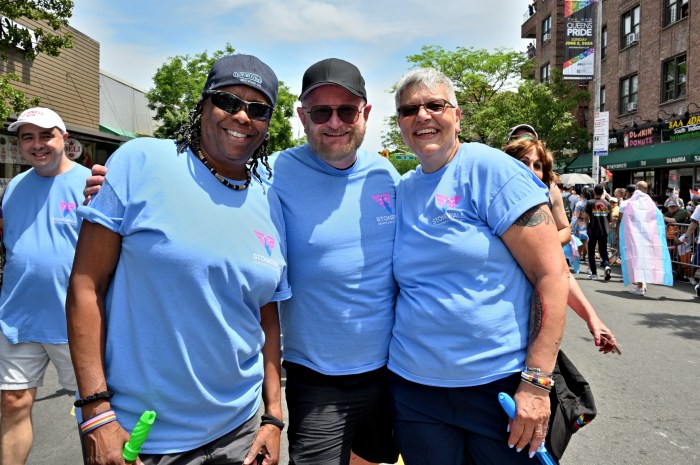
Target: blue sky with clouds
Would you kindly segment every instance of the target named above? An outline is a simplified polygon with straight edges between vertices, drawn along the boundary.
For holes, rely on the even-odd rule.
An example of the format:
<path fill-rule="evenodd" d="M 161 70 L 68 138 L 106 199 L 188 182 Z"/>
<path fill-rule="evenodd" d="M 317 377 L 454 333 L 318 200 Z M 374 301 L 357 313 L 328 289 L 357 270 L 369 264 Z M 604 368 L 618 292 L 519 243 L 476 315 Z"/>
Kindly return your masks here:
<path fill-rule="evenodd" d="M 393 98 L 388 89 L 410 68 L 406 56 L 419 53 L 423 45 L 438 45 L 448 50 L 461 46 L 487 49 L 506 48 L 524 51 L 527 41 L 520 38 L 520 27 L 529 2 L 525 0 L 446 0 L 429 2 L 422 0 L 203 0 L 199 1 L 163 0 L 76 0 L 71 25 L 100 43 L 100 68 L 145 90 L 152 88 L 151 78 L 159 66 L 171 56 L 220 50 L 229 42 L 238 52 L 253 54 L 269 64 L 294 93 L 299 94 L 303 72 L 312 64 L 327 57 L 342 58 L 358 66 L 366 79 L 369 102 L 372 106 L 364 147 L 370 150 L 381 150 L 381 134 L 385 127 L 385 118 L 394 113 Z"/>

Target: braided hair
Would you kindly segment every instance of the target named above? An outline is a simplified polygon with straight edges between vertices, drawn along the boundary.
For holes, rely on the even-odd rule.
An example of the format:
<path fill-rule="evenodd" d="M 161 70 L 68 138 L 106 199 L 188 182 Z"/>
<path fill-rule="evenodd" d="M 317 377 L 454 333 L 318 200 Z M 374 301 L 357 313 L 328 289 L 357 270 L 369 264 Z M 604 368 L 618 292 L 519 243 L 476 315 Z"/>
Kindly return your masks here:
<path fill-rule="evenodd" d="M 204 102 L 207 97 L 201 96 L 194 108 L 189 113 L 188 122 L 182 125 L 175 135 L 176 144 L 178 153 L 184 153 L 189 147 L 195 154 L 200 152 L 201 124 Z M 268 180 L 272 175 L 272 170 L 268 161 L 269 156 L 268 147 L 269 133 L 267 133 L 264 140 L 260 146 L 255 150 L 247 164 L 249 168 L 258 181 L 262 182 L 258 170 L 260 162 L 269 173 Z"/>

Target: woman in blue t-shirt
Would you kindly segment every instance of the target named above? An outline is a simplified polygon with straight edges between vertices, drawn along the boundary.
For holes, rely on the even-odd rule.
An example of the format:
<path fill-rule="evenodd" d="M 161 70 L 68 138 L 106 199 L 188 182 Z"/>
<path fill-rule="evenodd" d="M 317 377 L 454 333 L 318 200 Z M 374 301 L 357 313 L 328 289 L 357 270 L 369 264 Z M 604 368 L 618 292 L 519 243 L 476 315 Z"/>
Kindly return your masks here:
<path fill-rule="evenodd" d="M 83 220 L 66 303 L 69 342 L 79 388 L 77 405 L 85 464 L 124 463 L 122 449 L 143 410 L 154 410 L 158 416 L 139 457 L 142 464 L 203 462 L 241 464 L 262 463 L 272 465 L 278 463 L 282 422 L 280 375 L 280 328 L 276 302 L 291 296 L 286 277 L 286 243 L 280 202 L 276 195 L 251 176 L 259 162 L 266 165 L 268 130 L 278 91 L 278 79 L 268 66 L 250 55 L 229 55 L 214 62 L 200 99 L 175 141 L 143 138 L 127 142 L 108 161 L 108 172 L 98 194 L 78 212 Z M 260 420 L 256 415 L 262 397 L 265 413 Z"/>
<path fill-rule="evenodd" d="M 410 70 L 399 82 L 395 98 L 399 125 L 404 140 L 420 159 L 422 165 L 403 177 L 397 189 L 397 226 L 394 253 L 394 273 L 399 286 L 388 368 L 394 373 L 391 386 L 396 441 L 407 464 L 527 464 L 545 438 L 550 409 L 551 377 L 563 331 L 569 277 L 553 219 L 547 205 L 547 189 L 528 169 L 500 151 L 478 144 L 460 144 L 458 137 L 461 114 L 450 79 L 435 69 Z M 498 402 L 499 391 L 513 395 L 517 405 L 516 417 L 510 425 Z"/>

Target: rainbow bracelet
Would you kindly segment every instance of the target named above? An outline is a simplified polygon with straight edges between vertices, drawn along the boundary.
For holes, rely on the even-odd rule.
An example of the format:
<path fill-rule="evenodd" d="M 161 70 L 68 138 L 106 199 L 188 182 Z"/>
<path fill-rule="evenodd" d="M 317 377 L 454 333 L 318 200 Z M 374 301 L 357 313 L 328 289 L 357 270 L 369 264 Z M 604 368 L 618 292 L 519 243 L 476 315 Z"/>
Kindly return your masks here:
<path fill-rule="evenodd" d="M 542 374 L 534 373 L 527 371 L 523 371 L 521 374 L 521 378 L 525 381 L 535 386 L 540 387 L 549 391 L 553 388 L 554 382 L 552 378 Z"/>
<path fill-rule="evenodd" d="M 87 420 L 80 424 L 81 435 L 85 435 L 90 432 L 100 427 L 117 420 L 116 413 L 112 410 L 108 410 L 91 418 Z"/>

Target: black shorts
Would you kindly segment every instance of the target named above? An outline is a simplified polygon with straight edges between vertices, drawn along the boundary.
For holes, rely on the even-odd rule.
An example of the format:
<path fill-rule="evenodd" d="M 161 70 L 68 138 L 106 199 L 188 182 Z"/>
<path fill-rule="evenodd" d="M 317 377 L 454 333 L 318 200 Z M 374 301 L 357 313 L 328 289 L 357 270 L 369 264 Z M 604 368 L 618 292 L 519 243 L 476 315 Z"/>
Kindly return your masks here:
<path fill-rule="evenodd" d="M 361 374 L 338 376 L 324 375 L 301 365 L 285 361 L 284 366 L 287 374 L 286 399 L 289 413 L 288 430 L 290 465 L 348 465 L 351 451 L 369 462 L 394 463 L 398 460 L 398 452 L 393 438 L 391 412 L 388 394 L 388 371 L 384 368 Z"/>

